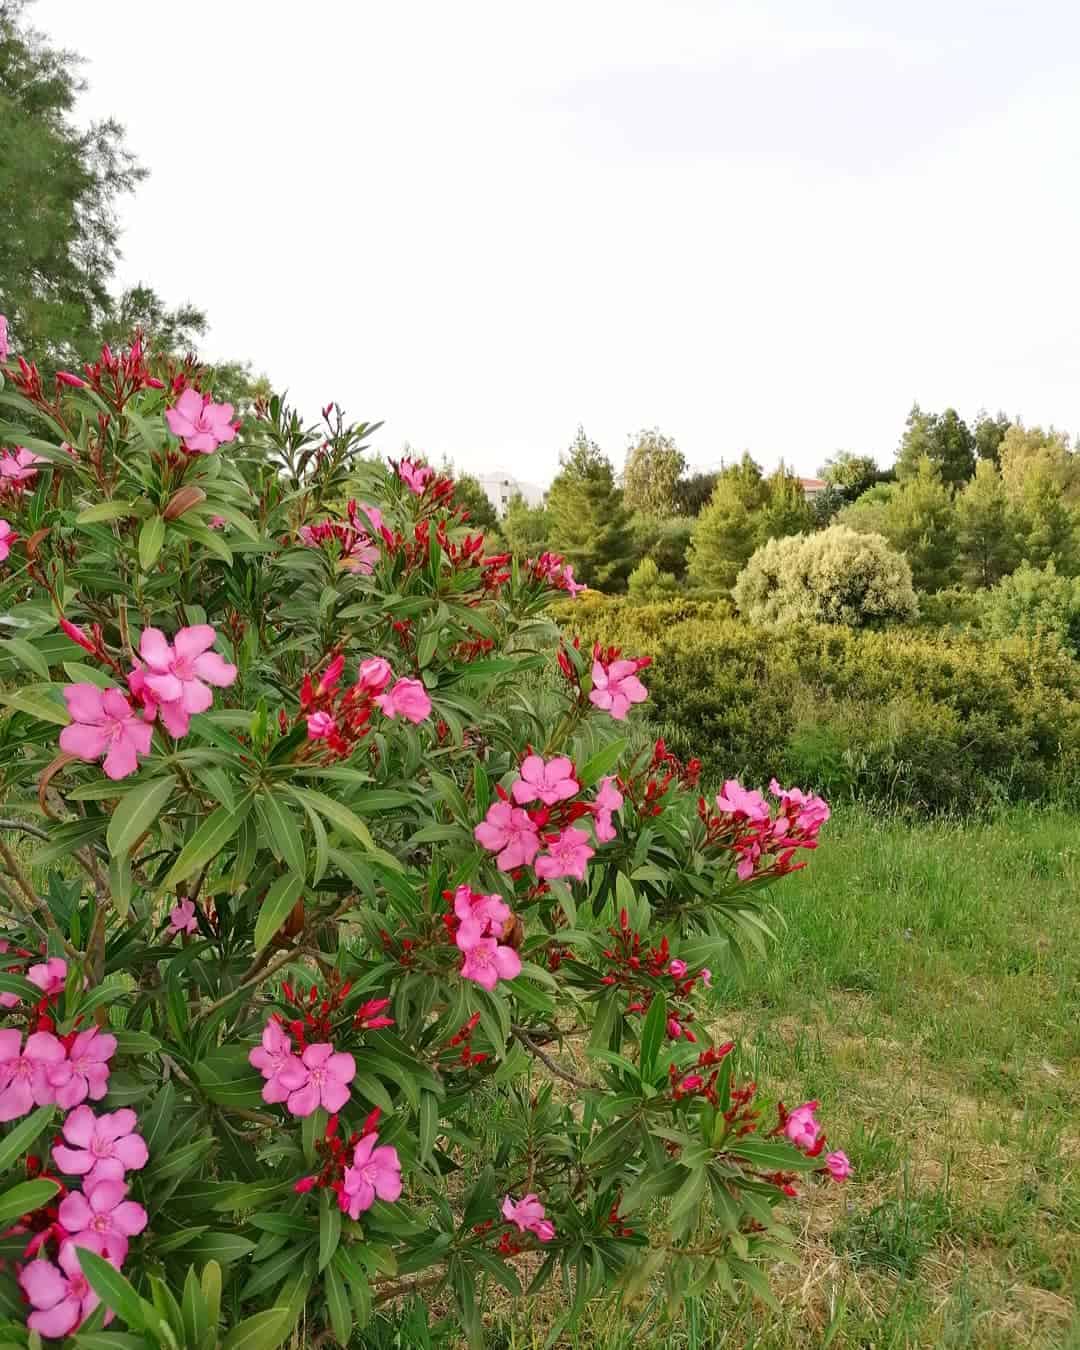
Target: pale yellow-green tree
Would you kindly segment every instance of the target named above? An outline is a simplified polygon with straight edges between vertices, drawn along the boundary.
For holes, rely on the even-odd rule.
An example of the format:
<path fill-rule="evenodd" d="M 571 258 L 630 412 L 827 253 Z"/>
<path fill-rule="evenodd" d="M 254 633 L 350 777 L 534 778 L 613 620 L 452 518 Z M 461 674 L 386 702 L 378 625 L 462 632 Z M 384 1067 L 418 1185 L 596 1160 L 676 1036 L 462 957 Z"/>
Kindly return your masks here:
<path fill-rule="evenodd" d="M 1020 558 L 1020 521 L 1006 491 L 999 471 L 991 457 L 978 461 L 974 476 L 957 495 L 955 503 L 959 560 L 965 582 L 976 587 L 990 587 L 1014 568 Z"/>
<path fill-rule="evenodd" d="M 673 439 L 655 428 L 641 430 L 628 449 L 622 479 L 624 502 L 628 510 L 657 518 L 668 517 L 676 512 L 676 488 L 686 468 L 685 458 Z"/>

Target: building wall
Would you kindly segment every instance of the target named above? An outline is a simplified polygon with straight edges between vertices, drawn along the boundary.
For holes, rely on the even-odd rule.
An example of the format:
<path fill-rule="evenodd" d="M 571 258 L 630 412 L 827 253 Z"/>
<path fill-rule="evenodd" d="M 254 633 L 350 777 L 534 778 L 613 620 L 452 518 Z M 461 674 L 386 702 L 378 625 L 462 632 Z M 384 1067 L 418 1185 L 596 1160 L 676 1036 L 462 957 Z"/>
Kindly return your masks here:
<path fill-rule="evenodd" d="M 535 485 L 518 480 L 508 473 L 496 471 L 488 474 L 477 475 L 477 480 L 500 518 L 504 515 L 510 500 L 519 493 L 530 507 L 541 506 L 543 499 L 543 490 Z"/>

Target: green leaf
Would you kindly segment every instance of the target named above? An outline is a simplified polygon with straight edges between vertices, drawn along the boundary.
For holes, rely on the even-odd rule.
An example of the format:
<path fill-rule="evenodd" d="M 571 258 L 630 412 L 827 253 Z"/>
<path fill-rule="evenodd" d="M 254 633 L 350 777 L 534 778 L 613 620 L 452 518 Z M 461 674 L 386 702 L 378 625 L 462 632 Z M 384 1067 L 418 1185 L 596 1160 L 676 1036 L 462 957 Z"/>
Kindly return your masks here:
<path fill-rule="evenodd" d="M 0 1195 L 0 1224 L 6 1223 L 39 1208 L 48 1202 L 60 1189 L 59 1183 L 44 1179 L 39 1179 L 22 1183 Z"/>
<path fill-rule="evenodd" d="M 732 1142 L 723 1146 L 726 1152 L 757 1167 L 769 1170 L 802 1171 L 819 1170 L 823 1165 L 821 1158 L 809 1158 L 790 1145 L 781 1142 L 771 1143 L 749 1139 Z"/>
<path fill-rule="evenodd" d="M 304 875 L 288 872 L 278 877 L 269 889 L 262 903 L 255 926 L 254 943 L 257 952 L 262 950 L 279 930 L 300 897 L 305 883 Z"/>
<path fill-rule="evenodd" d="M 0 993 L 14 994 L 21 999 L 29 1000 L 32 1004 L 36 1004 L 41 998 L 41 990 L 24 977 L 13 973 L 5 972 L 0 972 Z"/>
<path fill-rule="evenodd" d="M 350 835 L 369 851 L 375 848 L 371 834 L 364 822 L 347 807 L 324 794 L 308 788 L 292 786 L 287 790 L 302 803 L 308 804 L 327 820 L 333 827 Z"/>
<path fill-rule="evenodd" d="M 16 1159 L 20 1159 L 50 1122 L 56 1112 L 54 1106 L 45 1106 L 39 1108 L 17 1125 L 0 1140 L 0 1173 L 6 1171 Z M 38 996 L 41 991 L 30 985 Z"/>
<path fill-rule="evenodd" d="M 337 1248 L 341 1232 L 341 1211 L 336 1201 L 336 1197 L 332 1200 L 328 1191 L 324 1190 L 321 1195 L 320 1210 L 320 1232 L 318 1269 L 321 1273 L 331 1260 Z"/>
<path fill-rule="evenodd" d="M 181 1304 L 185 1338 L 187 1345 L 197 1350 L 208 1337 L 210 1329 L 207 1302 L 196 1274 L 194 1266 L 190 1266 L 185 1280 Z"/>
<path fill-rule="evenodd" d="M 667 1016 L 667 1006 L 665 996 L 657 991 L 652 1000 L 642 1028 L 640 1043 L 639 1058 L 642 1076 L 649 1082 L 653 1080 L 659 1050 L 665 1036 Z"/>
<path fill-rule="evenodd" d="M 580 769 L 577 776 L 581 788 L 590 787 L 614 768 L 627 748 L 628 742 L 627 738 L 617 738 L 592 755 Z"/>
<path fill-rule="evenodd" d="M 222 1342 L 222 1350 L 276 1350 L 290 1331 L 289 1309 L 285 1307 L 274 1307 L 239 1322 Z"/>
<path fill-rule="evenodd" d="M 246 1257 L 255 1249 L 255 1243 L 235 1233 L 223 1231 L 208 1231 L 201 1234 L 185 1247 L 185 1251 L 193 1257 L 199 1257 L 225 1266 Z"/>
<path fill-rule="evenodd" d="M 347 1347 L 352 1337 L 353 1323 L 352 1309 L 343 1280 L 335 1266 L 331 1266 L 325 1271 L 324 1284 L 331 1324 L 335 1336 L 341 1346 Z"/>
<path fill-rule="evenodd" d="M 0 694 L 0 703 L 19 711 L 29 714 L 39 719 L 63 726 L 67 725 L 71 719 L 60 697 L 60 685 L 47 684 L 26 686 L 9 693 Z"/>
<path fill-rule="evenodd" d="M 96 503 L 80 512 L 75 519 L 75 524 L 80 525 L 110 521 L 125 518 L 135 513 L 135 504 L 129 501 L 113 499 Z"/>
<path fill-rule="evenodd" d="M 150 781 L 138 791 L 130 793 L 123 797 L 115 809 L 109 822 L 106 838 L 109 849 L 114 857 L 124 857 L 128 855 L 138 840 L 161 814 L 162 809 L 175 787 L 175 781 L 171 776 Z"/>
<path fill-rule="evenodd" d="M 77 1256 L 86 1279 L 105 1305 L 123 1319 L 128 1326 L 136 1330 L 143 1330 L 146 1325 L 145 1305 L 130 1282 L 109 1262 L 88 1248 L 76 1248 Z"/>
<path fill-rule="evenodd" d="M 206 1263 L 199 1282 L 206 1302 L 209 1321 L 211 1328 L 216 1328 L 220 1318 L 222 1286 L 222 1274 L 220 1266 L 216 1261 L 211 1260 Z"/>
<path fill-rule="evenodd" d="M 292 812 L 277 795 L 270 793 L 256 796 L 255 807 L 262 828 L 265 841 L 277 859 L 285 862 L 290 870 L 302 876 L 306 875 L 306 858 L 300 829 Z"/>
<path fill-rule="evenodd" d="M 138 542 L 138 556 L 141 569 L 146 572 L 152 568 L 160 553 L 165 537 L 165 522 L 160 514 L 154 514 L 145 521 L 140 530 Z"/>
<path fill-rule="evenodd" d="M 669 1215 L 669 1221 L 673 1228 L 679 1228 L 685 1224 L 689 1224 L 700 1205 L 704 1192 L 707 1178 L 705 1168 L 701 1166 L 692 1170 L 672 1199 Z"/>
<path fill-rule="evenodd" d="M 216 856 L 237 831 L 251 809 L 252 798 L 249 793 L 241 801 L 234 812 L 222 806 L 205 819 L 185 845 L 162 883 L 162 888 L 167 889 L 188 877 Z"/>
<path fill-rule="evenodd" d="M 47 682 L 50 678 L 50 672 L 48 663 L 39 649 L 35 647 L 28 640 L 20 638 L 9 638 L 0 645 L 0 651 L 14 657 L 17 661 Z"/>

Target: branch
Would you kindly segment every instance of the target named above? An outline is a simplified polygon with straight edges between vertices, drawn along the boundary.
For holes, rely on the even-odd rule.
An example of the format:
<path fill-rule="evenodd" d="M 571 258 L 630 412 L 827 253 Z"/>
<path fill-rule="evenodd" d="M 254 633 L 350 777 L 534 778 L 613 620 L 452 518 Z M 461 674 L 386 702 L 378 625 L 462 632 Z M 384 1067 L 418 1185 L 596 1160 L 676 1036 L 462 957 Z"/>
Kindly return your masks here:
<path fill-rule="evenodd" d="M 8 845 L 0 838 L 0 854 L 9 873 L 15 882 L 24 899 L 20 899 L 12 892 L 8 892 L 19 909 L 39 927 L 38 916 L 50 932 L 61 942 L 66 955 L 73 961 L 77 961 L 79 956 L 67 938 L 62 932 L 51 910 L 38 897 L 24 871 Z"/>
<path fill-rule="evenodd" d="M 593 1090 L 595 1085 L 578 1077 L 562 1067 L 554 1060 L 531 1039 L 526 1029 L 515 1025 L 511 1029 L 516 1039 L 548 1069 L 554 1075 L 581 1090 Z"/>
<path fill-rule="evenodd" d="M 7 830 L 17 830 L 29 834 L 38 839 L 47 841 L 50 837 L 47 831 L 31 823 L 13 819 L 0 819 L 0 829 Z"/>

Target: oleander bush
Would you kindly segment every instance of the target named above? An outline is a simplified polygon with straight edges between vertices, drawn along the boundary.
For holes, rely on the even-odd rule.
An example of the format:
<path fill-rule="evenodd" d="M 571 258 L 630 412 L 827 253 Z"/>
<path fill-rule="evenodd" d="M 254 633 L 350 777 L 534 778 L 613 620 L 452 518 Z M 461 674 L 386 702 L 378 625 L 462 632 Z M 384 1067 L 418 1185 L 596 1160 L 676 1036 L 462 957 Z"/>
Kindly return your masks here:
<path fill-rule="evenodd" d="M 770 933 L 771 884 L 807 861 L 829 812 L 822 799 L 773 783 L 767 798 L 727 776 L 720 794 L 699 791 L 700 762 L 626 730 L 654 675 L 646 650 L 559 640 L 548 604 L 581 588 L 558 556 L 519 561 L 490 552 L 455 501 L 453 481 L 408 458 L 389 466 L 363 454 L 369 430 L 331 405 L 311 427 L 275 397 L 241 425 L 195 365 L 150 357 L 140 341 L 46 387 L 26 359 L 7 366 L 0 396 L 0 615 L 0 790 L 0 1341 L 14 1347 L 60 1338 L 97 1350 L 149 1346 L 270 1350 L 294 1334 L 346 1344 L 380 1306 L 422 1290 L 454 1307 L 469 1343 L 481 1346 L 490 1296 L 524 1298 L 557 1281 L 568 1321 L 593 1299 L 660 1289 L 673 1315 L 686 1293 L 708 1287 L 770 1299 L 766 1267 L 794 1255 L 782 1215 L 812 1176 L 843 1181 L 851 1165 L 826 1144 L 815 1101 L 789 1109 L 756 1084 L 733 1044 L 714 1044 L 701 1020 L 703 988 L 759 953 Z M 498 1141 L 483 1126 L 484 1104 L 499 1100 Z M 674 672 L 660 665 L 659 685 L 670 704 Z M 741 733 L 748 747 L 765 733 L 749 718 Z"/>
<path fill-rule="evenodd" d="M 701 757 L 706 778 L 733 772 L 760 785 L 774 772 L 800 776 L 818 790 L 921 811 L 973 811 L 1007 800 L 1038 800 L 1074 790 L 1080 761 L 1080 665 L 1052 638 L 1018 636 L 989 641 L 979 635 L 897 627 L 878 631 L 805 623 L 760 627 L 687 602 L 644 606 L 587 598 L 575 627 L 591 641 L 648 648 L 654 658 L 650 673 L 650 715 L 677 751 L 692 746 Z M 569 624 L 566 603 L 556 606 L 560 623 Z"/>

